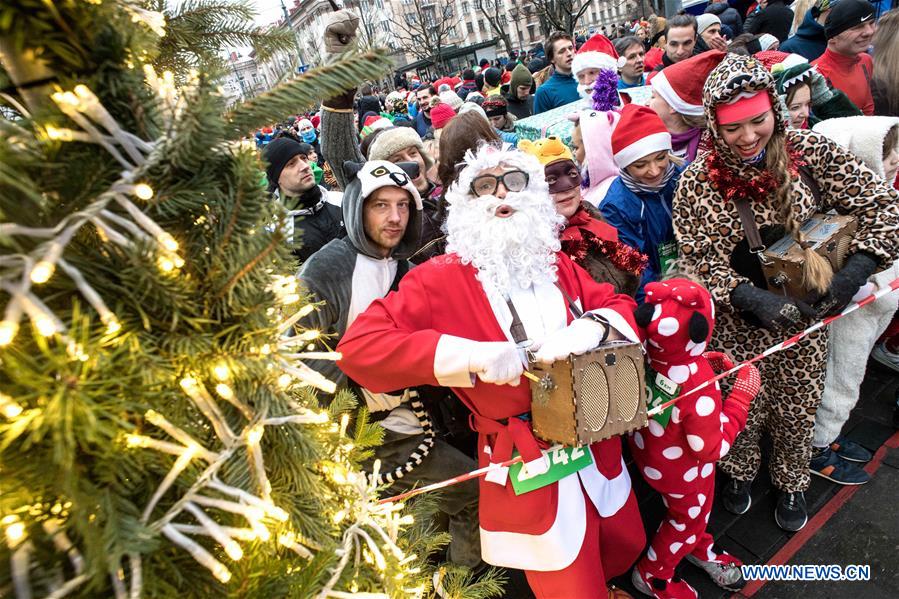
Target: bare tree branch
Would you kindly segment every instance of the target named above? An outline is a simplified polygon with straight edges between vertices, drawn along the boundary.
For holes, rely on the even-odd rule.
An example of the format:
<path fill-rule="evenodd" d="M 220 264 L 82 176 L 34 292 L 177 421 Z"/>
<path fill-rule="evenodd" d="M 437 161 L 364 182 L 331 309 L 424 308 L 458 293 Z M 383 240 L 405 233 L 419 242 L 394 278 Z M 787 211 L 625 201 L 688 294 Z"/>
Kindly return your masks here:
<path fill-rule="evenodd" d="M 592 0 L 529 0 L 529 4 L 533 5 L 541 25 L 542 33 L 547 36 L 554 31 L 563 31 L 569 34 L 573 34 L 580 19 L 590 6 Z"/>
<path fill-rule="evenodd" d="M 486 18 L 496 36 L 500 38 L 505 46 L 508 56 L 512 55 L 514 45 L 509 34 L 508 27 L 511 24 L 507 18 L 507 12 L 503 4 L 503 0 L 476 0 L 476 7 L 479 13 Z"/>
<path fill-rule="evenodd" d="M 403 12 L 394 16 L 393 23 L 396 27 L 395 34 L 403 50 L 419 59 L 429 59 L 439 66 L 443 65 L 443 57 L 449 40 L 455 36 L 459 18 L 456 14 L 451 0 L 422 0 L 403 6 Z"/>

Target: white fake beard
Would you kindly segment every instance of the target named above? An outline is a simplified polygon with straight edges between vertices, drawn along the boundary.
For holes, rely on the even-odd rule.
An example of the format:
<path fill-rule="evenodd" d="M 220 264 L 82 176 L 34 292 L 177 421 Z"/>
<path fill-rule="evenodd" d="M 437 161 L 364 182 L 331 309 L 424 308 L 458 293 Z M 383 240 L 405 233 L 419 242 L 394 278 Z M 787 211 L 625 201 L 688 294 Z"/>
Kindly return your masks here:
<path fill-rule="evenodd" d="M 581 98 L 592 98 L 593 90 L 593 85 L 592 83 L 588 85 L 584 85 L 578 84 L 577 88 Z"/>
<path fill-rule="evenodd" d="M 544 198 L 532 191 L 525 190 L 521 192 L 508 192 L 502 201 L 493 195 L 476 198 L 455 193 L 446 194 L 450 205 L 446 225 L 448 243 L 446 253 L 456 253 L 464 264 L 472 264 L 478 271 L 477 278 L 485 285 L 491 285 L 506 297 L 514 287 L 526 289 L 537 283 L 556 282 L 556 252 L 560 250 L 559 232 L 566 220 L 556 212 L 548 193 Z M 505 218 L 496 216 L 495 211 L 501 204 L 515 208 L 514 214 Z"/>

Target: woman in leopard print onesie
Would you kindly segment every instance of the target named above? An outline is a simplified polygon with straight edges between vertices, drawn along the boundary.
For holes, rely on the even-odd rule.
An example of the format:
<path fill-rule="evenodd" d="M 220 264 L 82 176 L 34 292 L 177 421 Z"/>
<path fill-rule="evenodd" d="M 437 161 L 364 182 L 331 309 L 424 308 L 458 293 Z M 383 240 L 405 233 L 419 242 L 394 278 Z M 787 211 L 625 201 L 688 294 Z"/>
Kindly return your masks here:
<path fill-rule="evenodd" d="M 711 292 L 721 312 L 712 346 L 744 361 L 824 315 L 834 313 L 846 305 L 863 282 L 876 269 L 899 258 L 899 196 L 857 158 L 823 136 L 806 130 L 787 129 L 785 116 L 780 112 L 772 76 L 756 58 L 728 54 L 706 81 L 703 92 L 705 111 L 714 143 L 713 150 L 692 163 L 684 173 L 673 202 L 674 224 L 683 270 L 696 276 Z M 763 392 L 752 405 L 745 430 L 721 464 L 732 480 L 721 495 L 725 508 L 743 514 L 751 504 L 750 487 L 762 461 L 758 442 L 764 430 L 774 439 L 769 467 L 773 484 L 782 492 L 774 517 L 785 530 L 800 530 L 807 520 L 803 492 L 810 486 L 809 465 L 815 412 L 822 394 L 826 362 L 826 330 L 822 330 L 759 365 L 764 383 Z M 816 213 L 834 210 L 857 217 L 858 229 L 844 268 L 835 274 L 806 252 L 808 279 L 816 289 L 804 302 L 768 290 L 757 256 L 749 252 L 734 200 L 748 200 L 765 246 L 788 234 L 798 239 L 798 225 Z"/>

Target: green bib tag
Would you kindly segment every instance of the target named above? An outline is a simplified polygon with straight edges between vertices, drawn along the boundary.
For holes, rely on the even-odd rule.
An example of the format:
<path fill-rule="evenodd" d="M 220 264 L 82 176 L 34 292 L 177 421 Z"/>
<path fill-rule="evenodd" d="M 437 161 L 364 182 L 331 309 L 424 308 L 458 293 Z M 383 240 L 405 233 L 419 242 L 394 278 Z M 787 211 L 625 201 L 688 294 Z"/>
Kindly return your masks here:
<path fill-rule="evenodd" d="M 660 276 L 666 274 L 678 257 L 678 247 L 676 241 L 672 239 L 666 242 L 660 243 L 657 247 L 660 265 Z"/>
<path fill-rule="evenodd" d="M 554 446 L 541 452 L 549 460 L 550 466 L 549 470 L 545 473 L 533 476 L 528 476 L 524 469 L 524 464 L 519 462 L 510 466 L 509 474 L 515 494 L 520 495 L 547 486 L 560 480 L 565 477 L 586 467 L 593 463 L 592 455 L 588 447 L 570 447 Z M 515 451 L 514 456 L 520 455 Z"/>
<path fill-rule="evenodd" d="M 656 372 L 647 366 L 646 369 L 646 377 L 647 389 L 649 390 L 648 409 L 651 410 L 660 405 L 679 395 L 681 387 L 665 376 Z M 666 427 L 671 417 L 672 410 L 674 406 L 670 406 L 658 414 L 651 417 L 663 427 Z"/>

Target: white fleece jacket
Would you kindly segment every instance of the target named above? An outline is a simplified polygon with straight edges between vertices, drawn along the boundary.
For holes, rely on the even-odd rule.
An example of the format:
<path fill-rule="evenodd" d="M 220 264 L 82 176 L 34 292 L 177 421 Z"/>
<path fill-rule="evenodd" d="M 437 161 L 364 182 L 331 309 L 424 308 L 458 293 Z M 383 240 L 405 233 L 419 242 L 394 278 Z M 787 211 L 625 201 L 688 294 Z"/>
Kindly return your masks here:
<path fill-rule="evenodd" d="M 813 130 L 829 138 L 853 153 L 880 176 L 885 177 L 883 165 L 883 146 L 884 140 L 891 127 L 899 125 L 899 117 L 877 116 L 852 116 L 825 120 L 815 125 Z"/>
<path fill-rule="evenodd" d="M 876 341 L 889 324 L 899 304 L 899 293 L 893 293 L 831 324 L 825 386 L 821 403 L 817 411 L 813 445 L 821 447 L 830 443 L 836 438 L 858 400 L 860 386 L 865 373 L 868 356 Z M 855 116 L 825 120 L 814 126 L 813 130 L 824 135 L 852 152 L 880 176 L 884 177 L 882 145 L 890 128 L 899 124 L 899 118 L 878 116 Z M 874 289 L 883 287 L 899 275 L 899 263 L 895 263 L 870 278 L 855 299 L 861 299 Z"/>

